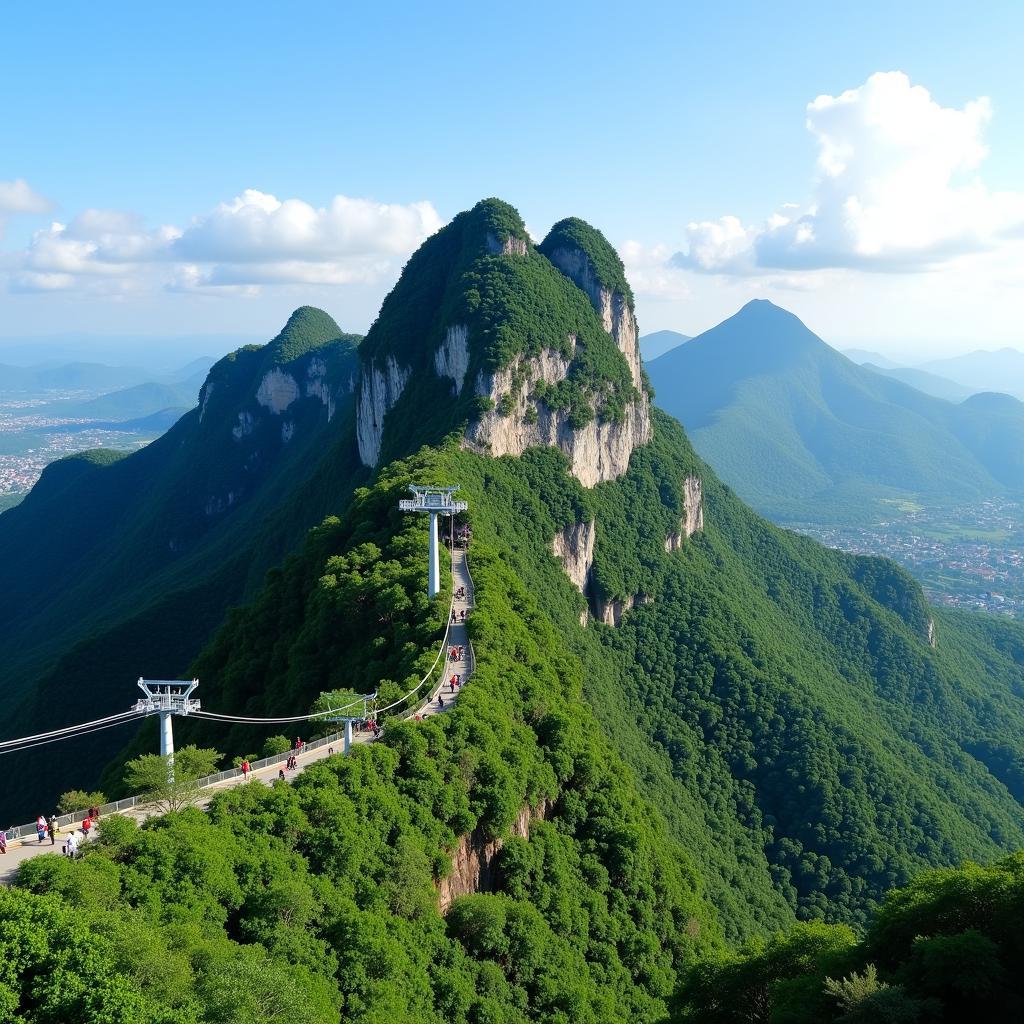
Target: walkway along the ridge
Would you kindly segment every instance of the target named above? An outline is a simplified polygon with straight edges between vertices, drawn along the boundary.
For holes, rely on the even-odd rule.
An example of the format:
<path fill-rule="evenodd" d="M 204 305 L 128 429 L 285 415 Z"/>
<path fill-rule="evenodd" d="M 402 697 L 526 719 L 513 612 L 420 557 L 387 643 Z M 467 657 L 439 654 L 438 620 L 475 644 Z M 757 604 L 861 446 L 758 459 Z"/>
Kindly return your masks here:
<path fill-rule="evenodd" d="M 437 671 L 438 681 L 433 685 L 427 703 L 401 716 L 418 720 L 449 710 L 459 696 L 460 688 L 452 692 L 449 680 L 457 673 L 464 684 L 473 671 L 473 655 L 462 613 L 468 618 L 474 602 L 474 592 L 465 549 L 457 549 L 453 553 L 452 570 L 454 593 L 464 588 L 466 596 L 453 602 L 457 620 L 449 627 L 445 651 Z M 51 846 L 48 837 L 41 845 L 34 839 L 21 840 L 9 844 L 7 855 L 0 855 L 0 884 L 9 884 L 13 879 L 21 862 L 37 855 L 59 852 L 64 841 L 71 830 L 70 826 L 58 833 L 55 846 Z M 247 780 L 241 773 L 205 788 L 210 795 L 195 806 L 206 807 L 215 792 L 253 781 L 269 785 L 278 779 L 280 764 L 276 763 L 251 772 Z M 330 756 L 329 751 L 333 747 L 335 756 L 340 756 L 341 741 L 337 740 L 332 744 L 325 743 L 308 749 L 297 755 L 298 768 L 285 776 L 289 780 L 309 765 Z M 158 813 L 145 804 L 120 813 L 129 815 L 139 822 Z M 353 736 L 353 743 L 371 742 L 374 736 L 369 732 L 356 732 Z M 463 657 L 454 661 L 449 658 L 451 648 L 462 649 Z M 444 701 L 443 708 L 438 702 L 439 695 Z"/>

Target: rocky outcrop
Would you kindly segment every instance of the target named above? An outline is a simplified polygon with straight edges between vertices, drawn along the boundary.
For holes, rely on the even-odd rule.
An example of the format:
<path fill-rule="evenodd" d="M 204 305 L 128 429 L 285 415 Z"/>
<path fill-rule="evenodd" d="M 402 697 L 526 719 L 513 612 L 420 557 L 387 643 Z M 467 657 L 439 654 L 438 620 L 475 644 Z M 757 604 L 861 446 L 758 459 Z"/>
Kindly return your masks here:
<path fill-rule="evenodd" d="M 206 413 L 208 405 L 214 391 L 214 382 L 208 379 L 201 388 L 200 399 L 199 421 L 201 424 Z"/>
<path fill-rule="evenodd" d="M 549 254 L 550 260 L 567 276 L 588 295 L 593 306 L 600 316 L 605 330 L 610 333 L 629 364 L 634 386 L 641 391 L 641 362 L 636 321 L 627 296 L 601 285 L 594 272 L 590 260 L 582 250 L 574 248 L 557 248 Z"/>
<path fill-rule="evenodd" d="M 327 366 L 324 360 L 319 358 L 312 358 L 309 363 L 307 369 L 306 396 L 319 398 L 327 410 L 328 422 L 332 421 L 336 408 L 335 401 L 327 381 Z M 350 394 L 352 389 L 350 377 Z"/>
<path fill-rule="evenodd" d="M 470 833 L 462 836 L 452 856 L 452 870 L 437 883 L 440 912 L 444 915 L 459 896 L 483 892 L 493 892 L 497 890 L 499 881 L 494 861 L 504 844 L 505 838 L 487 839 L 479 828 Z M 535 820 L 546 818 L 549 808 L 547 801 L 536 808 L 524 807 L 520 812 L 510 830 L 510 836 L 528 838 L 530 823 Z"/>
<path fill-rule="evenodd" d="M 649 440 L 651 433 L 650 409 L 645 397 L 627 405 L 622 422 L 600 422 L 596 417 L 580 429 L 574 429 L 569 423 L 569 411 L 565 409 L 552 410 L 542 401 L 529 398 L 537 383 L 556 384 L 566 378 L 572 359 L 553 349 L 547 349 L 537 356 L 529 358 L 518 357 L 508 366 L 490 375 L 478 375 L 475 392 L 490 399 L 494 407 L 468 428 L 467 437 L 468 447 L 489 451 L 492 456 L 519 455 L 532 446 L 554 446 L 560 448 L 569 459 L 573 473 L 586 488 L 621 476 L 627 469 L 632 451 Z M 571 339 L 570 351 L 575 351 L 575 339 Z"/>
<path fill-rule="evenodd" d="M 249 436 L 253 432 L 255 425 L 255 420 L 251 413 L 244 411 L 238 413 L 238 424 L 232 428 L 232 435 L 236 441 L 241 441 L 244 437 Z"/>
<path fill-rule="evenodd" d="M 438 376 L 447 376 L 453 380 L 452 395 L 459 396 L 463 388 L 469 363 L 468 328 L 465 324 L 449 326 L 441 347 L 435 352 L 434 363 Z"/>
<path fill-rule="evenodd" d="M 493 254 L 525 256 L 527 251 L 527 242 L 525 238 L 509 236 L 502 240 L 492 233 L 488 233 L 486 240 L 488 251 Z"/>
<path fill-rule="evenodd" d="M 935 619 L 929 616 L 927 628 L 927 641 L 930 647 L 937 648 L 937 635 Z"/>
<path fill-rule="evenodd" d="M 622 599 L 616 598 L 608 599 L 598 598 L 594 603 L 594 613 L 597 620 L 607 625 L 616 627 L 620 625 L 623 615 L 628 611 L 640 606 L 653 603 L 653 597 L 645 594 L 635 594 Z"/>
<path fill-rule="evenodd" d="M 393 356 L 388 356 L 382 369 L 373 361 L 364 369 L 357 408 L 357 439 L 360 458 L 363 464 L 370 467 L 376 466 L 379 458 L 385 416 L 399 399 L 410 377 L 410 368 L 400 366 Z"/>
<path fill-rule="evenodd" d="M 572 582 L 584 595 L 588 595 L 590 590 L 590 575 L 593 564 L 594 547 L 596 532 L 596 523 L 592 520 L 565 527 L 554 535 L 552 544 L 553 554 L 562 561 L 563 568 Z"/>
<path fill-rule="evenodd" d="M 281 414 L 293 402 L 300 397 L 301 392 L 298 383 L 292 375 L 276 367 L 264 375 L 257 390 L 256 397 L 257 402 L 275 414 Z"/>
<path fill-rule="evenodd" d="M 704 526 L 704 517 L 701 479 L 695 475 L 690 475 L 685 478 L 683 488 L 683 499 L 684 513 L 680 523 L 679 530 L 670 534 L 665 541 L 665 550 L 671 552 L 681 549 L 683 540 L 690 537 Z"/>

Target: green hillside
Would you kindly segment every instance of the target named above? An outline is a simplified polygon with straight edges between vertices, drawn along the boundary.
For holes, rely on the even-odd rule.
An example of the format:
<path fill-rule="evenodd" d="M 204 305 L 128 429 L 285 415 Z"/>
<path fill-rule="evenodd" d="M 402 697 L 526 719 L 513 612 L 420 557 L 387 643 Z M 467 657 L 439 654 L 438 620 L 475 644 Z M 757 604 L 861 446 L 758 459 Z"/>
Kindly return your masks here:
<path fill-rule="evenodd" d="M 283 557 L 325 513 L 343 506 L 359 468 L 353 450 L 351 409 L 357 338 L 342 333 L 327 314 L 305 307 L 295 312 L 278 338 L 266 346 L 250 346 L 220 360 L 211 370 L 196 408 L 184 416 L 162 437 L 137 453 L 88 452 L 51 463 L 24 502 L 0 515 L 0 549 L 9 572 L 0 595 L 0 703 L 8 716 L 5 734 L 23 734 L 125 708 L 138 675 L 160 676 L 182 672 L 230 605 L 261 584 L 265 570 Z M 2 813 L 11 816 L 37 813 L 32 808 L 58 791 L 65 768 L 51 759 L 26 755 L 26 784 L 4 798 Z M 69 751 L 95 780 L 118 740 L 115 734 L 102 734 Z"/>
<path fill-rule="evenodd" d="M 916 497 L 960 502 L 1024 489 L 1024 466 L 1017 454 L 1024 439 L 1024 405 L 996 411 L 968 400 L 956 406 L 856 365 L 825 344 L 792 315 L 764 300 L 756 300 L 716 327 L 650 363 L 648 370 L 661 407 L 682 421 L 699 452 L 744 499 L 775 519 L 837 516 L 847 523 L 881 498 Z"/>
<path fill-rule="evenodd" d="M 440 599 L 426 599 L 426 522 L 397 508 L 410 483 L 460 485 L 473 535 L 469 555 L 477 601 L 468 623 L 478 668 L 452 710 L 422 722 L 387 720 L 382 740 L 309 767 L 294 784 L 248 785 L 216 796 L 209 814 L 189 809 L 136 826 L 113 819 L 83 859 L 36 858 L 0 900 L 0 1009 L 29 1021 L 187 1022 L 316 1021 L 597 1024 L 691 1020 L 833 1020 L 853 998 L 919 1000 L 918 1018 L 961 997 L 940 966 L 969 950 L 999 985 L 978 995 L 983 1008 L 1014 1006 L 1012 911 L 985 915 L 977 906 L 995 890 L 1019 906 L 1019 870 L 1003 857 L 1024 845 L 1024 627 L 986 617 L 932 612 L 917 585 L 894 564 L 830 550 L 761 520 L 699 458 L 677 421 L 658 411 L 644 434 L 645 396 L 629 374 L 638 346 L 621 264 L 599 231 L 569 218 L 535 249 L 513 208 L 490 199 L 456 218 L 414 254 L 364 344 L 343 354 L 356 394 L 312 440 L 282 510 L 221 521 L 223 546 L 196 547 L 211 568 L 188 592 L 156 590 L 166 575 L 147 520 L 119 532 L 148 576 L 132 615 L 81 640 L 31 701 L 37 715 L 60 697 L 82 713 L 109 655 L 147 657 L 150 630 L 207 638 L 187 617 L 221 622 L 196 657 L 174 663 L 199 677 L 204 710 L 256 716 L 303 714 L 324 689 L 406 689 L 432 662 L 452 584 L 445 566 Z M 198 410 L 188 415 L 190 476 L 226 472 L 232 425 L 244 431 L 255 394 L 277 402 L 288 390 L 275 371 L 294 373 L 335 345 L 319 313 L 299 311 L 320 348 L 304 351 L 294 323 L 268 347 L 241 351 L 214 367 Z M 54 532 L 61 508 L 108 514 L 125 492 L 109 484 L 136 456 L 58 462 L 30 498 Z M 241 596 L 236 563 L 294 534 L 301 512 L 323 521 L 225 616 L 225 590 Z M 226 725 L 178 720 L 175 739 L 242 755 L 281 726 Z M 436 890 L 458 859 L 502 837 L 491 875 L 462 887 L 443 915 Z M 784 357 L 799 375 L 808 347 L 779 311 L 771 345 L 747 351 L 749 369 Z M 490 442 L 530 435 L 537 422 L 558 423 L 552 441 L 496 458 Z M 380 428 L 378 469 L 357 469 L 357 432 Z M 714 377 L 694 415 L 712 418 L 727 385 Z M 455 334 L 466 339 L 464 373 L 441 359 Z M 841 983 L 871 965 L 893 992 L 877 998 L 869 980 Z M 480 401 L 499 379 L 508 389 L 492 409 Z M 1006 415 L 1003 402 L 982 396 L 986 416 Z M 625 444 L 632 455 L 621 474 L 611 456 Z M 165 479 L 154 469 L 145 493 L 155 495 Z M 994 866 L 949 873 L 967 859 Z M 180 447 L 179 424 L 162 441 Z"/>

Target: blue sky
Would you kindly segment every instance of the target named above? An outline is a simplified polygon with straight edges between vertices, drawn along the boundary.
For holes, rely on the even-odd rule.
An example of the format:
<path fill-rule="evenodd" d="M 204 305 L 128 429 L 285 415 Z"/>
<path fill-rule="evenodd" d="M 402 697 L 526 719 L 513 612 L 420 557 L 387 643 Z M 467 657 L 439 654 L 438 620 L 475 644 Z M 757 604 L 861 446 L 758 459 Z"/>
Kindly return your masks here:
<path fill-rule="evenodd" d="M 125 334 L 216 333 L 271 335 L 291 308 L 306 301 L 325 306 L 348 329 L 365 330 L 403 261 L 424 234 L 485 195 L 499 195 L 517 206 L 536 235 L 569 213 L 591 220 L 622 250 L 637 291 L 641 329 L 703 330 L 754 296 L 769 297 L 800 314 L 828 340 L 917 355 L 1024 342 L 1013 290 L 1024 285 L 1021 255 L 1024 142 L 1023 4 L 878 4 L 389 4 L 247 4 L 19 6 L 6 11 L 0 47 L 0 87 L 6 100 L 0 133 L 0 337 L 78 331 Z M 827 139 L 846 163 L 822 171 Z M 846 94 L 814 114 L 807 104 Z M 857 200 L 857 225 L 849 227 L 850 196 Z"/>

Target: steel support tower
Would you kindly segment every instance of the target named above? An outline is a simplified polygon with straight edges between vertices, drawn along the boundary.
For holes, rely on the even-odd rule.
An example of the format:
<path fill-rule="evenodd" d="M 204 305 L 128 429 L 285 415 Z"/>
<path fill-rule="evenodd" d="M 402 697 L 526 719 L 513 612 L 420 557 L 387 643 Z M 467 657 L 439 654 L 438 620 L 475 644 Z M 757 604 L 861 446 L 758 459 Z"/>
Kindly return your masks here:
<path fill-rule="evenodd" d="M 437 521 L 439 516 L 451 516 L 467 510 L 468 502 L 453 500 L 453 494 L 460 489 L 458 485 L 447 487 L 410 485 L 409 490 L 414 496 L 410 499 L 402 499 L 399 503 L 400 510 L 409 513 L 429 513 L 429 555 L 428 594 L 431 599 L 439 593 L 440 585 Z"/>
<path fill-rule="evenodd" d="M 172 716 L 176 714 L 187 715 L 191 712 L 200 710 L 200 700 L 191 699 L 191 695 L 198 686 L 198 680 L 185 681 L 177 680 L 147 680 L 140 677 L 137 684 L 146 696 L 134 704 L 133 711 L 145 714 L 158 714 L 160 718 L 160 756 L 168 757 L 172 773 L 174 748 L 172 725 Z"/>

